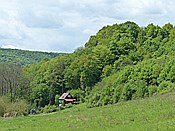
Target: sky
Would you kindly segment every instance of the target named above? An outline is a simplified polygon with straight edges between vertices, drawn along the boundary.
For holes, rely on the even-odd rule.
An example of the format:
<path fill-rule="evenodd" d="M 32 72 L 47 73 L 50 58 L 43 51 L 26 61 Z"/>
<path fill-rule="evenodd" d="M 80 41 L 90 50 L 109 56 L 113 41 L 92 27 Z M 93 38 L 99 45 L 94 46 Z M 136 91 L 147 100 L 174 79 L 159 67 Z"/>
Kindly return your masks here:
<path fill-rule="evenodd" d="M 95 35 L 103 26 L 110 25 L 117 23 L 122 23 L 127 21 L 131 21 L 135 22 L 140 26 L 146 26 L 151 23 L 161 26 L 169 22 L 175 25 L 175 17 L 174 13 L 175 5 L 175 0 L 0 0 L 0 48 L 15 48 L 19 49 L 39 51 L 56 52 L 72 52 L 76 49 L 83 46 L 88 40 L 91 35 Z"/>

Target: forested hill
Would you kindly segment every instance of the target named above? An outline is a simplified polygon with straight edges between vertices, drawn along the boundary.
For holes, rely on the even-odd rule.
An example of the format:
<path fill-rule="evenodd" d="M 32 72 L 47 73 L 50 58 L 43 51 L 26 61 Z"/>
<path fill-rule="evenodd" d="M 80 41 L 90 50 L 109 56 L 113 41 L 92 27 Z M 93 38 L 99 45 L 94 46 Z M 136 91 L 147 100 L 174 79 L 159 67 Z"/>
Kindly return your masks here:
<path fill-rule="evenodd" d="M 42 104 L 39 106 L 44 106 L 48 104 L 54 104 L 56 94 L 60 95 L 64 92 L 69 91 L 82 102 L 86 102 L 90 107 L 94 106 L 105 105 L 111 103 L 116 103 L 119 101 L 123 101 L 146 97 L 172 89 L 175 85 L 175 29 L 172 24 L 168 23 L 161 27 L 157 25 L 150 24 L 145 27 L 139 27 L 135 22 L 127 22 L 104 27 L 98 31 L 96 35 L 90 37 L 89 41 L 86 43 L 84 48 L 77 49 L 74 53 L 55 58 L 49 61 L 41 62 L 30 67 L 25 68 L 26 73 L 22 78 L 29 78 L 30 81 L 28 86 L 25 84 L 31 91 L 32 89 L 30 100 L 34 102 L 35 98 L 40 100 Z M 29 95 L 25 90 L 22 95 L 28 99 Z M 27 89 L 22 87 L 23 83 L 21 83 L 21 89 Z"/>
<path fill-rule="evenodd" d="M 25 50 L 13 49 L 8 49 L 0 48 L 0 62 L 13 63 L 17 64 L 18 65 L 22 65 L 22 66 L 30 64 L 37 63 L 43 59 L 46 58 L 50 59 L 51 58 L 56 58 L 54 57 L 61 55 L 58 53 L 50 53 L 46 52 L 30 51 Z"/>
<path fill-rule="evenodd" d="M 18 77 L 19 81 L 15 80 L 17 87 L 15 85 L 8 90 L 5 90 L 7 85 L 5 79 L 2 80 L 4 85 L 2 90 L 6 91 L 2 94 L 11 94 L 11 99 L 20 98 L 25 99 L 31 103 L 32 107 L 40 109 L 48 105 L 58 105 L 57 101 L 60 95 L 64 92 L 69 92 L 81 102 L 85 102 L 88 107 L 98 106 L 116 103 L 122 101 L 130 100 L 147 97 L 161 93 L 167 92 L 173 90 L 175 87 L 175 28 L 172 24 L 168 23 L 161 27 L 157 25 L 150 24 L 145 27 L 139 27 L 135 22 L 127 22 L 104 27 L 98 31 L 96 35 L 90 37 L 89 41 L 86 43 L 84 48 L 78 48 L 74 53 L 62 55 L 53 59 L 45 60 L 33 65 L 25 67 L 22 72 Z M 5 71 L 3 70 L 4 74 L 6 75 Z"/>

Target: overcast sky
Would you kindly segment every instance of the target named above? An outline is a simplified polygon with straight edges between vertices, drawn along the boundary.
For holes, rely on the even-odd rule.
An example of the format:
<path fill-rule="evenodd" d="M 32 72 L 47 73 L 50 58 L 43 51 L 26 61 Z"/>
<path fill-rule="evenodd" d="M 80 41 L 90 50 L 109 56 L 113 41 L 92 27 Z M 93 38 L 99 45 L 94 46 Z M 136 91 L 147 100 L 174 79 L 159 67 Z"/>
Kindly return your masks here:
<path fill-rule="evenodd" d="M 174 13 L 175 7 L 175 0 L 0 0 L 0 47 L 5 48 L 17 48 L 22 49 L 43 51 L 72 52 L 78 47 L 82 47 L 92 34 L 93 35 L 100 29 L 104 26 L 123 22 L 130 20 L 136 22 L 140 26 L 145 26 L 150 23 L 157 24 L 161 26 L 169 22 L 175 25 L 175 17 Z"/>

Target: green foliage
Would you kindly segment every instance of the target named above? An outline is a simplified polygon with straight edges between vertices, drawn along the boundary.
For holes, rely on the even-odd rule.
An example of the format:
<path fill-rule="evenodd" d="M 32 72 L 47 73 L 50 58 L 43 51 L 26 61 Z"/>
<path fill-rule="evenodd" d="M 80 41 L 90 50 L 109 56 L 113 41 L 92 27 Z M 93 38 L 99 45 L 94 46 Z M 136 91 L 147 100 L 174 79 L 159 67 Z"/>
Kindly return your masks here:
<path fill-rule="evenodd" d="M 65 68 L 69 65 L 69 62 L 71 59 L 69 55 L 64 55 L 66 56 L 61 56 L 51 60 L 44 60 L 36 64 L 30 66 L 26 66 L 23 71 L 21 78 L 21 81 L 19 85 L 20 86 L 20 90 L 17 92 L 20 94 L 20 98 L 26 98 L 31 104 L 34 103 L 35 99 L 39 99 L 39 107 L 43 107 L 48 104 L 53 105 L 55 104 L 55 97 L 57 94 L 60 95 L 65 91 L 66 91 L 65 84 L 64 76 L 65 72 Z"/>
<path fill-rule="evenodd" d="M 7 113 L 11 113 L 16 112 L 17 114 L 15 115 L 20 116 L 27 115 L 28 113 L 28 103 L 24 100 L 20 100 L 14 103 L 9 103 L 11 104 L 7 107 L 6 111 Z"/>
<path fill-rule="evenodd" d="M 59 103 L 59 98 L 61 97 L 57 94 L 56 96 L 55 94 L 55 105 L 57 105 L 58 107 Z"/>
<path fill-rule="evenodd" d="M 84 90 L 83 92 L 81 89 L 77 89 L 75 90 L 70 90 L 69 92 L 72 96 L 72 97 L 76 99 L 76 101 L 83 102 L 84 102 L 85 96 Z"/>
<path fill-rule="evenodd" d="M 113 70 L 112 67 L 112 65 L 107 65 L 103 68 L 101 77 L 103 78 L 107 77 L 111 75 Z"/>
<path fill-rule="evenodd" d="M 158 87 L 158 91 L 159 93 L 163 93 L 163 92 L 171 90 L 175 88 L 174 84 L 172 82 L 168 81 L 163 81 L 163 83 L 162 81 Z"/>
<path fill-rule="evenodd" d="M 55 58 L 55 57 L 60 55 L 62 53 L 49 53 L 45 52 L 29 51 L 25 50 L 11 49 L 6 49 L 0 48 L 0 62 L 9 63 L 13 63 L 17 65 L 23 66 L 36 63 L 44 59 L 49 58 L 47 59 Z"/>
<path fill-rule="evenodd" d="M 151 96 L 157 93 L 157 86 L 155 85 L 151 85 L 148 87 L 149 95 L 150 96 Z"/>
<path fill-rule="evenodd" d="M 175 52 L 175 28 L 169 23 L 161 27 L 157 25 L 151 24 L 145 27 L 140 27 L 134 22 L 127 21 L 127 22 L 104 27 L 98 31 L 96 35 L 90 37 L 89 41 L 85 45 L 85 47 L 78 48 L 74 53 L 61 55 L 53 59 L 45 59 L 40 62 L 39 63 L 24 67 L 20 79 L 17 90 L 17 94 L 18 98 L 23 98 L 29 101 L 31 105 L 38 99 L 38 108 L 44 107 L 49 104 L 52 105 L 58 105 L 58 103 L 55 99 L 57 95 L 61 95 L 65 92 L 70 91 L 77 100 L 82 102 L 86 102 L 89 107 L 100 106 L 134 99 L 138 99 L 169 91 L 174 88 L 175 78 L 175 60 L 174 56 Z"/>
<path fill-rule="evenodd" d="M 8 98 L 4 97 L 0 97 L 0 116 L 3 117 L 3 116 L 6 117 L 10 117 L 23 116 L 28 114 L 28 103 L 24 100 L 19 100 L 15 102 L 10 102 L 10 100 Z"/>
<path fill-rule="evenodd" d="M 3 117 L 3 115 L 4 115 L 6 111 L 6 107 L 8 106 L 9 100 L 7 98 L 3 97 L 1 97 L 0 100 L 0 116 Z"/>
<path fill-rule="evenodd" d="M 41 108 L 41 113 L 48 113 L 55 112 L 59 110 L 57 106 L 53 105 L 54 106 L 48 105 L 44 106 L 46 107 Z"/>
<path fill-rule="evenodd" d="M 108 46 L 114 56 L 113 61 L 110 65 L 113 65 L 113 69 L 111 72 L 111 68 L 109 68 L 109 64 L 102 69 L 102 79 L 101 84 L 96 84 L 90 94 L 87 101 L 92 106 L 99 106 L 98 102 L 99 103 L 103 103 L 104 105 L 112 101 L 115 103 L 122 100 L 129 100 L 139 98 L 141 98 L 173 89 L 174 77 L 175 76 L 174 71 L 174 63 L 175 63 L 173 54 L 175 53 L 173 49 L 175 45 L 172 41 L 174 36 L 173 29 L 174 29 L 172 25 L 168 23 L 161 28 L 161 27 L 151 24 L 144 28 L 132 28 L 132 31 L 135 31 L 135 39 L 129 35 L 131 33 L 125 27 L 133 23 L 126 22 L 126 23 L 119 25 L 114 25 L 109 28 L 109 32 L 114 28 L 119 31 L 119 34 L 112 32 L 116 39 L 104 37 L 109 40 Z M 106 90 L 109 94 L 102 93 Z M 104 36 L 101 40 L 99 37 L 98 41 L 103 40 Z M 110 93 L 112 89 L 115 93 Z M 98 32 L 95 38 L 98 38 Z M 110 75 L 104 75 L 108 73 L 108 70 Z M 97 94 L 100 99 L 97 99 Z M 104 46 L 106 45 L 104 42 Z M 107 30 L 107 28 L 104 29 Z"/>

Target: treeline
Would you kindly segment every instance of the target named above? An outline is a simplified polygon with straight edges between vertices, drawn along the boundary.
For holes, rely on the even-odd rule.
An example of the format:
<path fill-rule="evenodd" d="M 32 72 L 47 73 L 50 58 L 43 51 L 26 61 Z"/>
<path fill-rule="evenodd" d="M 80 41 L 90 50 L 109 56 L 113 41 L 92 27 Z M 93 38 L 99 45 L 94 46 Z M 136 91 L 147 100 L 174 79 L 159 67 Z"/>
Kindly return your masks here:
<path fill-rule="evenodd" d="M 127 21 L 129 22 L 103 27 L 95 36 L 91 36 L 88 42 L 86 43 L 84 48 L 79 48 L 73 53 L 60 56 L 50 60 L 46 59 L 38 63 L 23 68 L 18 83 L 18 89 L 16 98 L 21 99 L 26 99 L 30 104 L 35 106 L 37 101 L 37 109 L 48 105 L 55 105 L 55 99 L 64 92 L 68 91 L 81 102 L 86 102 L 88 107 L 100 106 L 103 105 L 116 103 L 120 101 L 124 101 L 146 97 L 172 90 L 175 86 L 175 32 L 175 27 L 169 23 L 161 27 L 157 25 L 150 24 L 145 27 L 139 27 L 136 23 Z"/>
<path fill-rule="evenodd" d="M 17 66 L 17 65 L 4 63 L 0 63 L 0 96 L 9 96 L 11 101 L 15 99 L 16 99 L 18 87 L 19 82 L 21 74 L 21 67 Z"/>
<path fill-rule="evenodd" d="M 15 49 L 8 49 L 0 48 L 0 62 L 7 63 L 11 63 L 21 66 L 25 66 L 31 64 L 37 63 L 44 59 L 45 58 L 52 59 L 50 58 L 54 58 L 59 55 L 63 53 L 57 53 L 49 52 L 51 53 L 46 52 L 32 51 L 23 50 Z"/>

